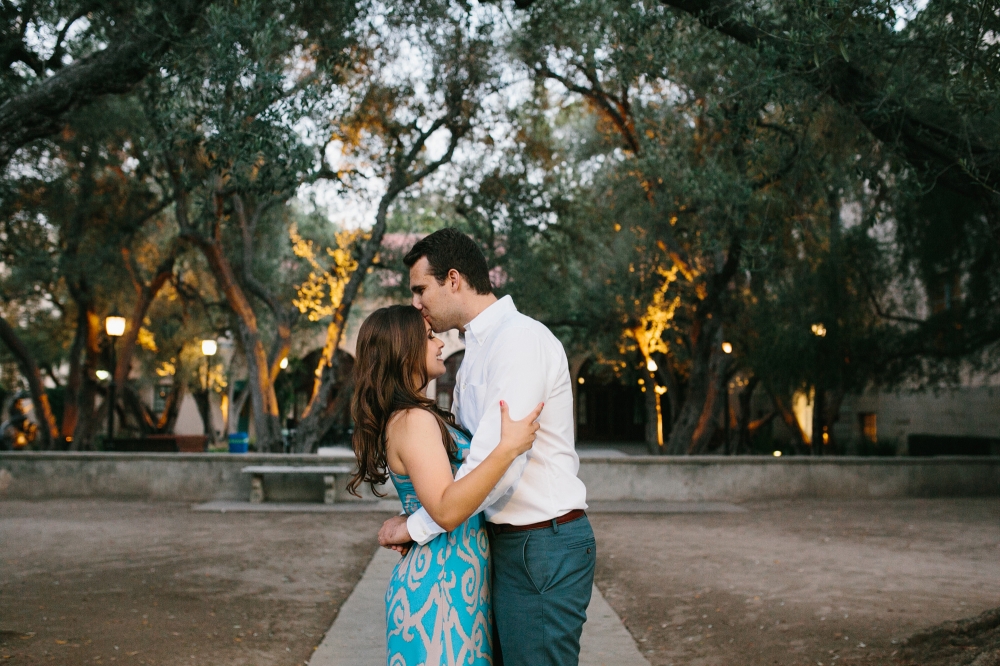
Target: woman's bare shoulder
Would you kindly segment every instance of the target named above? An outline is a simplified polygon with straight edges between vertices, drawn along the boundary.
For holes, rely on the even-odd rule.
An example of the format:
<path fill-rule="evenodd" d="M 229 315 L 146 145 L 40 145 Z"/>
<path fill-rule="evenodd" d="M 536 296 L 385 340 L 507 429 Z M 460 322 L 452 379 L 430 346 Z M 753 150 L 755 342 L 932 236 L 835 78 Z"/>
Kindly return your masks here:
<path fill-rule="evenodd" d="M 387 436 L 392 437 L 402 435 L 407 432 L 415 430 L 422 431 L 432 427 L 436 431 L 438 428 L 437 419 L 428 410 L 417 407 L 397 411 L 391 416 L 387 424 Z"/>

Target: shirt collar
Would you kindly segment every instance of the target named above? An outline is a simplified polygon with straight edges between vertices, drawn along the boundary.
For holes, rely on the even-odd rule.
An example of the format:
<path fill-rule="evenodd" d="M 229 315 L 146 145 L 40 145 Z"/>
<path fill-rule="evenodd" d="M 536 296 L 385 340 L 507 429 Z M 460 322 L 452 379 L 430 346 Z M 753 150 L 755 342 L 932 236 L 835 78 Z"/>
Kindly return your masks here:
<path fill-rule="evenodd" d="M 467 333 L 471 334 L 480 345 L 484 343 L 501 322 L 510 314 L 517 312 L 511 296 L 507 295 L 489 306 L 464 327 Z"/>

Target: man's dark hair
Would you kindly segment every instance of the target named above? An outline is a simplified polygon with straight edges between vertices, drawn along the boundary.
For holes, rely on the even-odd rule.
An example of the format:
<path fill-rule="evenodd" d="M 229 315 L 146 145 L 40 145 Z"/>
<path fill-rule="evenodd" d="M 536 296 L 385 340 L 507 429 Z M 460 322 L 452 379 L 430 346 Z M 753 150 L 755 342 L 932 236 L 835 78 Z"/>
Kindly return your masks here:
<path fill-rule="evenodd" d="M 488 266 L 482 250 L 469 236 L 454 228 L 445 228 L 428 235 L 416 243 L 403 259 L 405 265 L 410 269 L 421 257 L 427 257 L 431 273 L 439 283 L 443 284 L 450 270 L 455 268 L 478 294 L 488 294 L 492 292 Z"/>

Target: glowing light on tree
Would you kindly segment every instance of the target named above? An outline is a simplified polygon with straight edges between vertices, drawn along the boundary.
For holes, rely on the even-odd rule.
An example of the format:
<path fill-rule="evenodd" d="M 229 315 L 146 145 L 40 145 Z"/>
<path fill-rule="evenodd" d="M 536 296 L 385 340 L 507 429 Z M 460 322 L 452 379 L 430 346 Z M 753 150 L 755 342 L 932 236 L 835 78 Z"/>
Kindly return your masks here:
<path fill-rule="evenodd" d="M 297 227 L 293 224 L 289 231 L 294 254 L 308 263 L 312 269 L 305 282 L 296 286 L 297 296 L 292 303 L 311 321 L 318 321 L 326 317 L 333 316 L 340 304 L 348 281 L 358 266 L 351 249 L 355 242 L 363 236 L 360 230 L 347 230 L 336 233 L 336 248 L 326 248 L 326 253 L 332 260 L 329 266 L 324 266 L 320 261 L 313 241 L 305 239 L 298 233 Z"/>

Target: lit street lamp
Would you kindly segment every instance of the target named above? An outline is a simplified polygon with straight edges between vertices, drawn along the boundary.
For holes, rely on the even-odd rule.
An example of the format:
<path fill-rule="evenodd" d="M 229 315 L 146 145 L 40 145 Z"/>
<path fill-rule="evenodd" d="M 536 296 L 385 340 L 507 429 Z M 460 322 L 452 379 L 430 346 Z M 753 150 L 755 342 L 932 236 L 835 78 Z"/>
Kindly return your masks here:
<path fill-rule="evenodd" d="M 113 449 L 114 431 L 114 417 L 116 385 L 115 381 L 116 361 L 116 340 L 124 334 L 126 326 L 126 319 L 115 310 L 105 319 L 105 330 L 111 341 L 111 371 L 109 376 L 108 411 L 108 443 Z"/>
<path fill-rule="evenodd" d="M 209 359 L 216 354 L 218 350 L 218 346 L 216 341 L 212 339 L 206 339 L 201 341 L 201 348 L 205 361 L 205 372 L 203 385 L 206 410 L 205 421 L 207 434 L 210 440 L 214 443 L 214 432 L 210 424 L 211 419 L 210 386 L 210 364 Z"/>
<path fill-rule="evenodd" d="M 201 349 L 205 359 L 205 373 L 203 385 L 203 389 L 207 392 L 210 385 L 210 371 L 209 358 L 217 353 L 217 343 L 215 340 L 207 339 L 202 341 L 201 345 Z"/>

